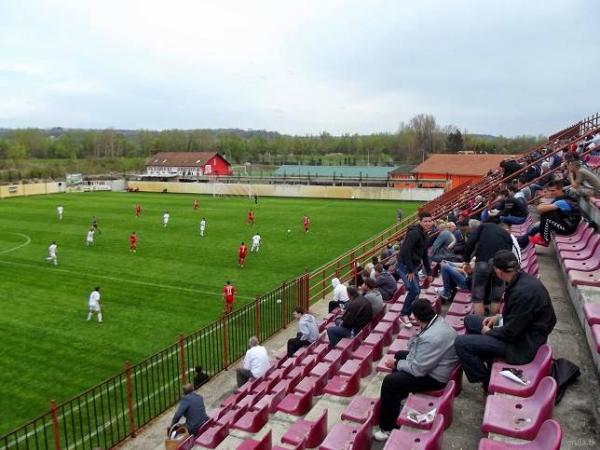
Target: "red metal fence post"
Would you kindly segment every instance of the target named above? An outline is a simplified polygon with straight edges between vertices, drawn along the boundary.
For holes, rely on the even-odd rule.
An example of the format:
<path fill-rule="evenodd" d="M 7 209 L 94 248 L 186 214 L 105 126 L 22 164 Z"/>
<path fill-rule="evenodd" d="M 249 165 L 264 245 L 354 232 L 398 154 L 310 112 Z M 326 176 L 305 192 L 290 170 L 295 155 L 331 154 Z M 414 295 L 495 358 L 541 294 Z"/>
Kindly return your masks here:
<path fill-rule="evenodd" d="M 178 342 L 180 351 L 181 364 L 182 380 L 182 384 L 186 384 L 187 382 L 186 356 L 185 351 L 185 337 L 182 333 L 181 335 L 180 333 Z"/>
<path fill-rule="evenodd" d="M 127 394 L 128 408 L 129 420 L 130 436 L 135 438 L 135 433 L 136 431 L 135 426 L 135 422 L 133 400 L 133 393 L 131 371 L 131 364 L 128 360 L 125 363 L 126 386 Z"/>
<path fill-rule="evenodd" d="M 261 320 L 260 308 L 261 300 L 260 302 L 260 297 L 257 295 L 255 299 L 255 321 L 256 335 L 258 338 L 260 342 L 261 340 L 261 325 L 260 318 Z"/>
<path fill-rule="evenodd" d="M 222 322 L 222 329 L 223 351 L 223 365 L 224 369 L 227 369 L 229 364 L 228 343 L 227 317 L 227 316 L 223 315 L 221 320 Z"/>
<path fill-rule="evenodd" d="M 50 404 L 51 408 L 51 412 L 53 425 L 53 430 L 54 444 L 55 450 L 61 450 L 59 433 L 58 416 L 58 409 L 55 400 L 51 400 Z"/>

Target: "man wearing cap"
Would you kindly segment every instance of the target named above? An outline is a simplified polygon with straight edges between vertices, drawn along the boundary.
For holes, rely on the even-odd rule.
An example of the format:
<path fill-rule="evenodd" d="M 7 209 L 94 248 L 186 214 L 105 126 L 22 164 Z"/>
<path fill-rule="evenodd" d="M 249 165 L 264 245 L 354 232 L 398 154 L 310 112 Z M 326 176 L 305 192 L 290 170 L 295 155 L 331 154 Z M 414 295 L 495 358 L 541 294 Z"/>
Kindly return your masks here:
<path fill-rule="evenodd" d="M 482 382 L 485 392 L 488 387 L 492 362 L 496 358 L 501 358 L 509 364 L 526 364 L 533 360 L 539 347 L 545 343 L 556 322 L 556 318 L 548 291 L 538 279 L 520 270 L 517 258 L 511 250 L 501 250 L 493 257 L 493 266 L 497 277 L 507 284 L 505 292 L 505 305 L 503 313 L 485 318 L 480 316 L 472 315 L 466 316 L 464 322 L 468 334 L 455 338 L 455 349 L 468 380 L 473 383 Z"/>

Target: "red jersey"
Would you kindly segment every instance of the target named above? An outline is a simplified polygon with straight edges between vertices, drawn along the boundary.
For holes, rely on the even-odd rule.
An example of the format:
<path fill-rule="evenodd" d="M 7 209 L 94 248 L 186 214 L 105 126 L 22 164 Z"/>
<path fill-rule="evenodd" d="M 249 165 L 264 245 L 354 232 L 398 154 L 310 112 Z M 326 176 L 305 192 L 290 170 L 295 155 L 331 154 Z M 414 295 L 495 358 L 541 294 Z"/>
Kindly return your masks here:
<path fill-rule="evenodd" d="M 227 302 L 233 302 L 234 298 L 234 295 L 237 291 L 235 287 L 229 284 L 228 284 L 224 286 L 223 291 L 224 296 Z"/>
<path fill-rule="evenodd" d="M 136 203 L 135 209 L 135 213 L 137 216 L 141 215 L 141 205 L 137 204 Z"/>
<path fill-rule="evenodd" d="M 135 247 L 137 244 L 137 235 L 135 234 L 131 234 L 129 237 L 130 246 L 133 247 Z"/>
<path fill-rule="evenodd" d="M 245 245 L 241 245 L 239 248 L 239 258 L 245 258 L 247 253 L 247 247 Z"/>
<path fill-rule="evenodd" d="M 251 210 L 248 214 L 248 222 L 253 223 L 254 223 L 254 212 L 252 211 Z"/>
<path fill-rule="evenodd" d="M 194 209 L 198 209 L 199 208 L 199 204 L 198 200 L 194 200 L 193 207 Z"/>
<path fill-rule="evenodd" d="M 310 220 L 307 215 L 306 217 L 305 215 L 304 220 L 304 228 L 307 229 L 309 228 L 310 224 Z"/>

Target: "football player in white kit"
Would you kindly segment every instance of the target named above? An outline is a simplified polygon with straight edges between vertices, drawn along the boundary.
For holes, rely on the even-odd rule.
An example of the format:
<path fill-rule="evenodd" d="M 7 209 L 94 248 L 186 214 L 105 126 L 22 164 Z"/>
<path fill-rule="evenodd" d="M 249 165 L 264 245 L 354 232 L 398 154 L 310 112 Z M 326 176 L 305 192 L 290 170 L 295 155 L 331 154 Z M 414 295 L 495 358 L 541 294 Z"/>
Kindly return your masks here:
<path fill-rule="evenodd" d="M 64 207 L 62 205 L 58 205 L 56 209 L 58 220 L 62 220 L 64 211 Z"/>
<path fill-rule="evenodd" d="M 259 233 L 257 233 L 252 237 L 251 250 L 249 251 L 254 252 L 254 251 L 258 252 L 259 250 L 260 245 L 261 237 Z"/>
<path fill-rule="evenodd" d="M 48 248 L 48 255 L 45 259 L 50 262 L 55 266 L 57 265 L 57 245 L 55 241 L 54 240 Z"/>
<path fill-rule="evenodd" d="M 86 238 L 86 246 L 93 246 L 94 244 L 94 238 L 95 230 L 92 228 L 91 228 L 87 231 Z"/>
<path fill-rule="evenodd" d="M 92 292 L 89 297 L 88 306 L 89 307 L 87 319 L 89 321 L 92 317 L 95 312 L 97 316 L 98 323 L 102 323 L 102 315 L 100 305 L 100 287 L 96 287 Z"/>
<path fill-rule="evenodd" d="M 163 223 L 163 227 L 167 228 L 170 218 L 170 213 L 169 215 L 168 211 L 165 211 L 163 215 L 162 221 Z"/>
<path fill-rule="evenodd" d="M 200 230 L 200 236 L 203 237 L 204 235 L 205 230 L 206 226 L 206 221 L 204 217 L 203 217 L 200 222 L 199 226 Z"/>

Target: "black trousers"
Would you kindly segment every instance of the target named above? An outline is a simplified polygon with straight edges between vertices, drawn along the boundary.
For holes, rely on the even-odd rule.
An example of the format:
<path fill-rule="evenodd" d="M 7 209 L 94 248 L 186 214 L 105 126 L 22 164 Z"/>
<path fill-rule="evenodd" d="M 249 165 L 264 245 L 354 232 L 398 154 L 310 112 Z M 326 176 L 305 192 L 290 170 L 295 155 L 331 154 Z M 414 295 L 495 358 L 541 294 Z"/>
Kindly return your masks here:
<path fill-rule="evenodd" d="M 396 422 L 400 413 L 401 403 L 411 393 L 442 389 L 447 384 L 436 380 L 427 375 L 422 377 L 416 377 L 407 372 L 401 371 L 395 371 L 385 377 L 382 384 L 380 398 L 381 402 L 380 427 L 382 431 L 389 431 L 398 427 Z M 395 354 L 396 360 L 405 359 L 408 353 L 407 351 L 400 351 Z"/>
<path fill-rule="evenodd" d="M 578 224 L 574 224 L 560 215 L 559 211 L 551 211 L 540 215 L 540 232 L 543 238 L 547 242 L 549 242 L 551 238 L 551 232 L 554 232 L 559 235 L 568 235 L 574 233 Z"/>
<path fill-rule="evenodd" d="M 292 357 L 295 352 L 299 349 L 303 347 L 307 346 L 311 343 L 307 340 L 301 340 L 301 335 L 299 335 L 294 338 L 289 339 L 287 343 L 287 353 L 288 357 Z"/>

